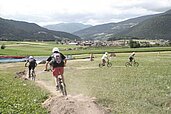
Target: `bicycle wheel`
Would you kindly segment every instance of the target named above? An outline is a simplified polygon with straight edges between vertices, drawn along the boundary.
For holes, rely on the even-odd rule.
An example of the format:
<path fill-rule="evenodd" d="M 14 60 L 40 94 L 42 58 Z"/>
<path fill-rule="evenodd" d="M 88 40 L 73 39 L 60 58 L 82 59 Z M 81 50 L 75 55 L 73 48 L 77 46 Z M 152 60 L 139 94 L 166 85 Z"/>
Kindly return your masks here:
<path fill-rule="evenodd" d="M 111 61 L 110 63 L 109 61 L 107 64 L 107 67 L 111 67 L 112 65 Z"/>
<path fill-rule="evenodd" d="M 65 96 L 67 96 L 66 86 L 64 84 L 62 94 Z"/>
<path fill-rule="evenodd" d="M 134 62 L 133 66 L 134 65 L 136 67 L 140 66 L 139 65 L 139 63 L 138 62 Z"/>
<path fill-rule="evenodd" d="M 99 62 L 99 67 L 102 68 L 104 66 L 100 63 Z"/>
<path fill-rule="evenodd" d="M 130 62 L 126 62 L 125 65 L 127 67 L 131 66 L 131 63 Z"/>
<path fill-rule="evenodd" d="M 35 79 L 36 75 L 34 71 L 32 71 L 32 74 L 31 79 L 35 81 Z"/>

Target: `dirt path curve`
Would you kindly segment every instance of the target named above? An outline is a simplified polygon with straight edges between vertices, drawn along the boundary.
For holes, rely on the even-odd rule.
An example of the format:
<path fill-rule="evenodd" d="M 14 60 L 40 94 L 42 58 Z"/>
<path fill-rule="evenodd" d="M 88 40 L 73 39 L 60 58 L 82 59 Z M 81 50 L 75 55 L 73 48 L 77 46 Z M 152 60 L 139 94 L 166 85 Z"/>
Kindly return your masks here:
<path fill-rule="evenodd" d="M 81 95 L 73 96 L 69 95 L 66 97 L 63 96 L 55 90 L 55 88 L 49 85 L 44 81 L 39 79 L 40 80 L 36 80 L 36 83 L 42 86 L 48 90 L 53 95 L 43 103 L 43 106 L 48 109 L 50 114 L 108 114 L 108 112 L 103 108 L 98 105 L 95 101 L 95 99 L 91 98 Z M 38 71 L 36 72 L 37 76 L 42 76 L 40 75 L 44 72 L 40 71 Z"/>

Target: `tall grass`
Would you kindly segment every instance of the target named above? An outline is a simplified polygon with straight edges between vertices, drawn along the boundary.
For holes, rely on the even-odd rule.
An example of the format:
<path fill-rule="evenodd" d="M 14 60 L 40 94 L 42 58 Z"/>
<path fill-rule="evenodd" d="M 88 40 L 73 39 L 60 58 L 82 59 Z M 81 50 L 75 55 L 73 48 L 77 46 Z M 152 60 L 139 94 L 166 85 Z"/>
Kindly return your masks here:
<path fill-rule="evenodd" d="M 23 69 L 21 64 L 13 64 L 12 66 L 9 64 L 0 64 L 0 113 L 5 114 L 46 114 L 48 113 L 46 109 L 42 108 L 41 103 L 48 98 L 48 93 L 44 91 L 37 86 L 32 82 L 15 78 L 14 77 L 16 72 L 22 71 Z"/>

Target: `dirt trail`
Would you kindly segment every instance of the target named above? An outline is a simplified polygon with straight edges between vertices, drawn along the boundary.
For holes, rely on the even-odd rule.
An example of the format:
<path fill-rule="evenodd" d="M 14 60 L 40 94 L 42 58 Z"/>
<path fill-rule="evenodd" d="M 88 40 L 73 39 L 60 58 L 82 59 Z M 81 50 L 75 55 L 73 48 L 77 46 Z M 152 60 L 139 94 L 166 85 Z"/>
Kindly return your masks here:
<path fill-rule="evenodd" d="M 36 80 L 36 84 L 37 83 L 47 89 L 53 95 L 43 103 L 43 106 L 48 109 L 50 114 L 106 114 L 108 113 L 105 109 L 101 107 L 95 102 L 95 98 L 91 98 L 81 95 L 73 96 L 69 95 L 66 97 L 62 96 L 60 93 L 55 90 L 55 88 L 49 85 L 44 81 L 39 79 L 40 80 Z M 40 71 L 37 71 L 37 76 L 42 76 L 40 75 L 44 72 Z"/>

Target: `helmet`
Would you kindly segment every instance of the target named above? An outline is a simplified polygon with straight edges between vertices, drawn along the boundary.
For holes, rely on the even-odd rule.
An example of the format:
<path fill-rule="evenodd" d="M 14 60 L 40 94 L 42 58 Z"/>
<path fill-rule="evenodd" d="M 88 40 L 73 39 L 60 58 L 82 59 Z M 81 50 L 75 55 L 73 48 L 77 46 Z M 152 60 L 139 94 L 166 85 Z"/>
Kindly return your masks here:
<path fill-rule="evenodd" d="M 29 56 L 29 59 L 33 59 L 33 56 Z"/>
<path fill-rule="evenodd" d="M 59 51 L 60 50 L 56 47 L 55 46 L 52 50 L 53 53 L 57 51 L 58 53 Z"/>
<path fill-rule="evenodd" d="M 135 55 L 135 52 L 133 52 L 132 55 Z"/>
<path fill-rule="evenodd" d="M 109 52 L 105 52 L 106 56 L 108 53 Z"/>

